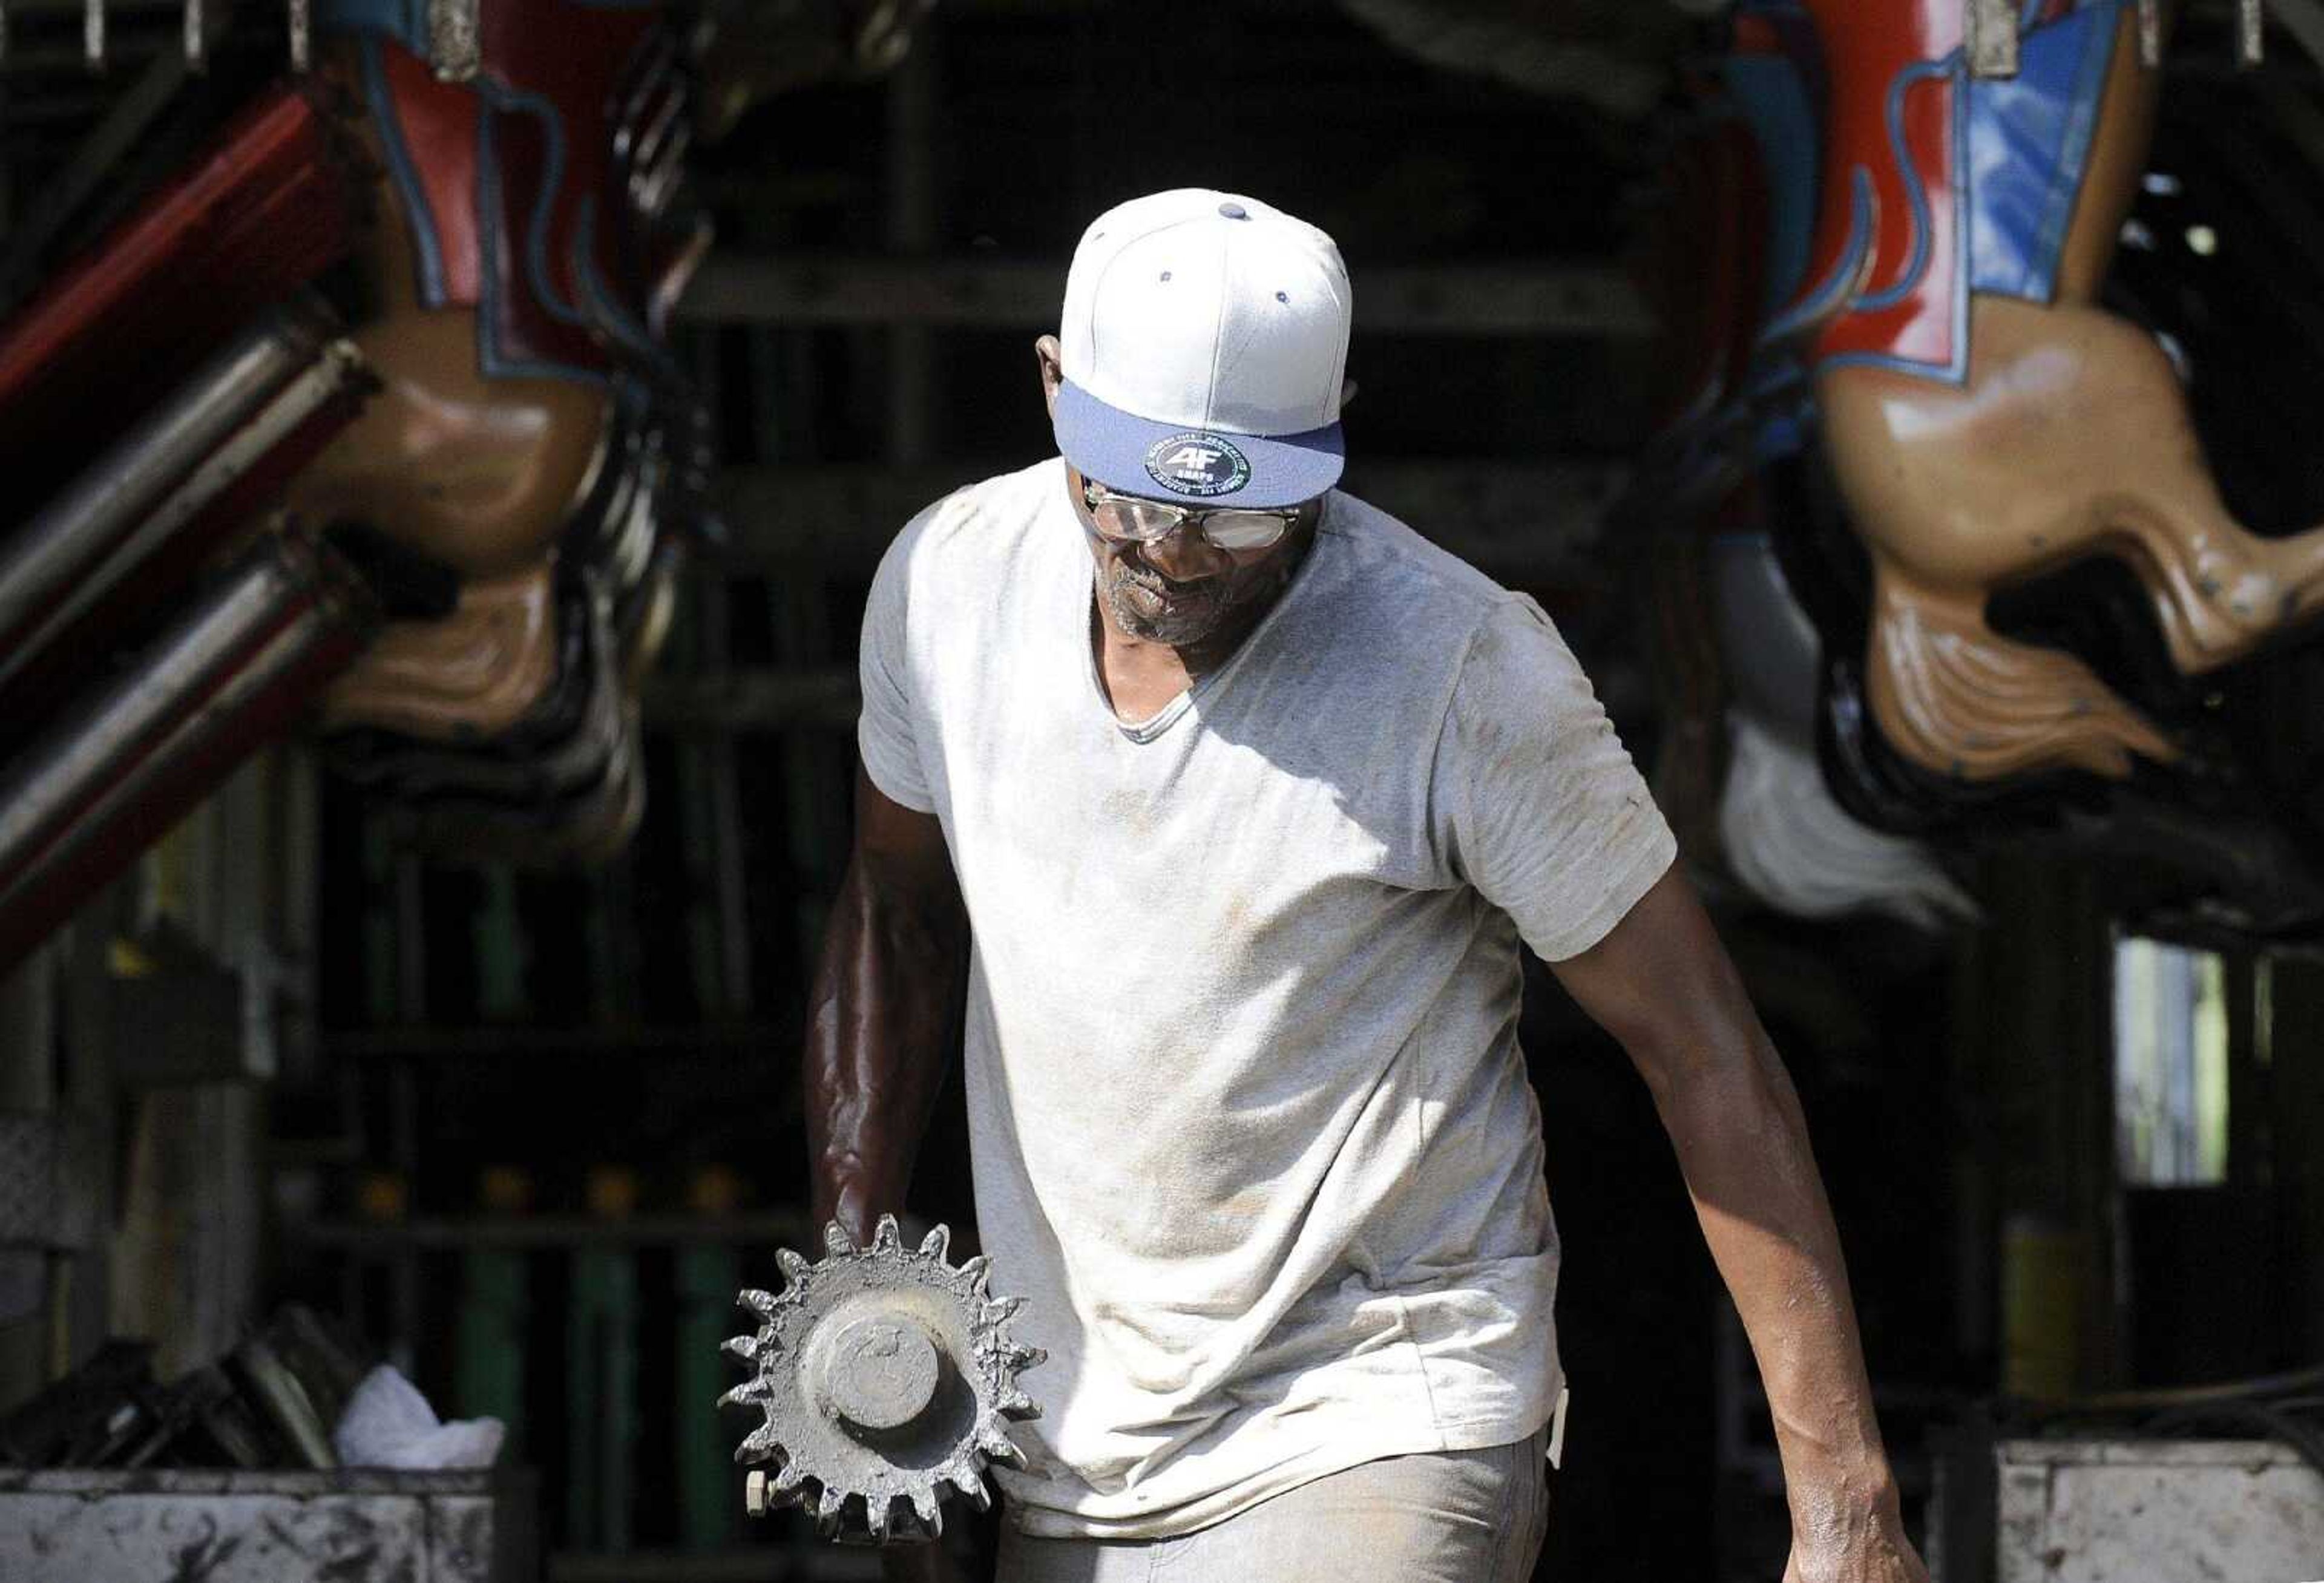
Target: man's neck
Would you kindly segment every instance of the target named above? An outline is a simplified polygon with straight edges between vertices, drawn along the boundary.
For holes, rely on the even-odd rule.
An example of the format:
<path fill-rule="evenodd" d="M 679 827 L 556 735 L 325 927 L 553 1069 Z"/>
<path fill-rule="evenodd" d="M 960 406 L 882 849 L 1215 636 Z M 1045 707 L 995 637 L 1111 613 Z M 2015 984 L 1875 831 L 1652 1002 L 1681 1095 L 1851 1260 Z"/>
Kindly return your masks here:
<path fill-rule="evenodd" d="M 1285 557 L 1273 584 L 1230 611 L 1218 627 L 1194 642 L 1175 645 L 1123 632 L 1093 582 L 1092 633 L 1098 671 L 1117 716 L 1131 721 L 1149 718 L 1203 676 L 1224 666 L 1285 594 L 1314 543 L 1310 529 L 1295 553 Z"/>

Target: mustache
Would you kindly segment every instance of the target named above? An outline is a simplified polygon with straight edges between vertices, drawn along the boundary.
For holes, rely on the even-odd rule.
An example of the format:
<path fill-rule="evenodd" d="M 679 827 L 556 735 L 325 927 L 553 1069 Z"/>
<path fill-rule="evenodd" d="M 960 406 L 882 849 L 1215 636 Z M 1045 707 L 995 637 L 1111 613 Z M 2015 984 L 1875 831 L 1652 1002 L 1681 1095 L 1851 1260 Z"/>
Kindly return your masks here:
<path fill-rule="evenodd" d="M 1116 587 L 1136 587 L 1168 603 L 1180 605 L 1213 602 L 1221 593 L 1214 579 L 1201 579 L 1179 582 L 1150 570 L 1139 570 L 1124 566 L 1117 572 L 1113 580 Z"/>
<path fill-rule="evenodd" d="M 1154 594 L 1176 599 L 1204 597 L 1212 593 L 1218 578 L 1200 578 L 1183 581 L 1173 579 L 1149 566 L 1125 559 L 1118 564 L 1114 571 L 1117 581 L 1134 584 Z"/>

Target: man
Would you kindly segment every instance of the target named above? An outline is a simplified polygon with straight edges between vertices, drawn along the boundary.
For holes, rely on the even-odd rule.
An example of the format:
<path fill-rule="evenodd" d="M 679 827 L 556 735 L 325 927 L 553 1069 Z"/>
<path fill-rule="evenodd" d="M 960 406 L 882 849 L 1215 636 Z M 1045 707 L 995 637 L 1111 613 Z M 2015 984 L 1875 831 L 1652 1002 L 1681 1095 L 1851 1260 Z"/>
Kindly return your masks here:
<path fill-rule="evenodd" d="M 1125 203 L 1092 225 L 1072 262 L 1060 334 L 1035 345 L 1062 458 L 964 489 L 916 518 L 885 557 L 864 619 L 857 839 L 816 980 L 807 1074 L 816 1208 L 856 1233 L 901 1202 L 965 983 L 968 1101 L 982 1239 L 1050 1360 L 1026 1379 L 1046 1414 L 1017 1433 L 1030 1467 L 1005 1474 L 1004 1579 L 1507 1580 L 1528 1576 L 1545 1523 L 1542 1460 L 1563 1396 L 1551 1321 L 1558 1247 L 1545 1193 L 1538 1115 L 1516 1041 L 1521 940 L 1625 1045 L 1650 1086 L 1761 1364 L 1789 1477 L 1795 1579 L 1920 1580 L 1873 1417 L 1840 1256 L 1793 1091 L 1705 918 L 1673 867 L 1674 840 L 1566 649 L 1539 609 L 1334 489 L 1351 294 L 1336 246 L 1321 232 L 1247 197 L 1186 189 Z"/>

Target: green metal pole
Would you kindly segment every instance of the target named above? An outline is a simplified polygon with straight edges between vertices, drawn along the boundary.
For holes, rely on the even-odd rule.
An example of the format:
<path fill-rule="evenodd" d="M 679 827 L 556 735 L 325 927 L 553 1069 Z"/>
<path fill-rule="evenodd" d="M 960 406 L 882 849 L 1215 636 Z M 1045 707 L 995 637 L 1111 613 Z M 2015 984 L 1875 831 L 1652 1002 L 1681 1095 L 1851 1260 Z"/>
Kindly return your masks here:
<path fill-rule="evenodd" d="M 720 1344 L 736 1331 L 735 1296 L 741 1286 L 738 1253 L 729 1243 L 706 1241 L 680 1246 L 676 1258 L 676 1447 L 678 1459 L 680 1545 L 687 1550 L 711 1551 L 736 1541 L 742 1487 L 715 1401 L 739 1376 Z M 740 1178 L 725 1166 L 710 1166 L 697 1172 L 689 1185 L 689 1207 L 698 1215 L 720 1219 L 731 1215 L 740 1200 Z"/>
<path fill-rule="evenodd" d="M 572 1455 L 571 1521 L 576 1542 L 584 1548 L 617 1554 L 632 1548 L 633 1492 L 632 1465 L 638 1425 L 637 1387 L 639 1293 L 636 1254 L 625 1246 L 583 1246 L 575 1253 L 568 1352 L 568 1434 Z M 608 1220 L 624 1218 L 635 1205 L 635 1173 L 616 1167 L 598 1167 L 590 1173 L 589 1197 L 592 1212 Z"/>
<path fill-rule="evenodd" d="M 522 1461 L 524 1452 L 526 1340 L 530 1311 L 529 1272 L 526 1255 L 520 1249 L 472 1247 L 462 1254 L 463 1294 L 456 1333 L 455 1397 L 459 1415 L 495 1417 L 508 1426 L 503 1458 L 512 1464 Z M 521 1170 L 501 1165 L 484 1172 L 480 1198 L 488 1214 L 519 1215 L 530 1206 L 530 1181 Z"/>

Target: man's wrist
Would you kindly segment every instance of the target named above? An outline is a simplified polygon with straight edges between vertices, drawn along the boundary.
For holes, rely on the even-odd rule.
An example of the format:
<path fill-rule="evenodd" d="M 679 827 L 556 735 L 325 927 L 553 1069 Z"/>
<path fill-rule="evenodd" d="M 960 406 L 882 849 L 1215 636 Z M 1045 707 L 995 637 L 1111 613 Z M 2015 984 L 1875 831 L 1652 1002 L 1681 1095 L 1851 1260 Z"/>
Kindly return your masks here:
<path fill-rule="evenodd" d="M 1778 1448 L 1788 1487 L 1819 1504 L 1864 1505 L 1895 1496 L 1895 1486 L 1893 1470 L 1877 1424 L 1867 1413 L 1840 1413 L 1838 1422 L 1803 1423 L 1779 1413 L 1777 1422 Z"/>
<path fill-rule="evenodd" d="M 812 1200 L 816 1206 L 812 1233 L 819 1239 L 825 1225 L 835 1221 L 858 1246 L 869 1246 L 880 1212 L 901 1212 L 901 1193 L 883 1193 L 870 1181 L 868 1173 L 849 1173 L 827 1177 Z"/>
<path fill-rule="evenodd" d="M 1803 1456 L 1786 1455 L 1784 1459 L 1787 1500 L 1796 1541 L 1828 1542 L 1872 1531 L 1893 1520 L 1900 1506 L 1899 1490 L 1886 1453 L 1877 1442 L 1842 1457 L 1821 1450 Z"/>

